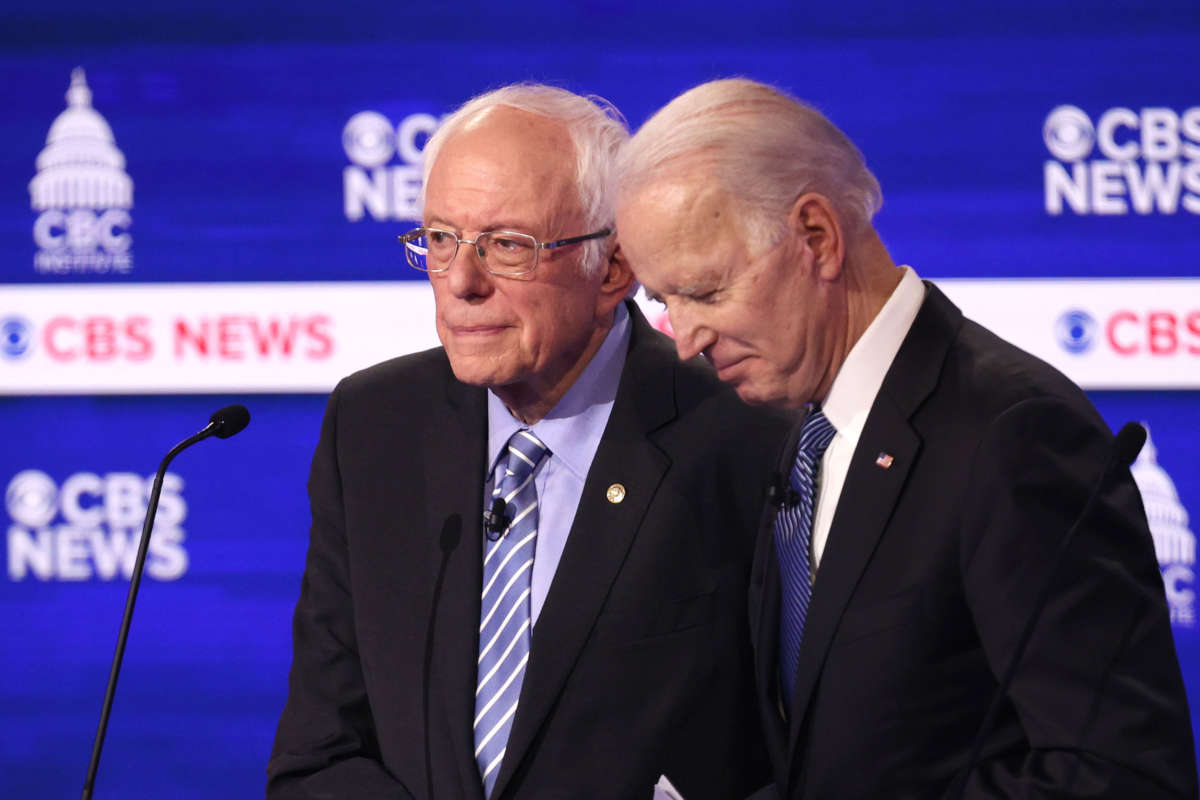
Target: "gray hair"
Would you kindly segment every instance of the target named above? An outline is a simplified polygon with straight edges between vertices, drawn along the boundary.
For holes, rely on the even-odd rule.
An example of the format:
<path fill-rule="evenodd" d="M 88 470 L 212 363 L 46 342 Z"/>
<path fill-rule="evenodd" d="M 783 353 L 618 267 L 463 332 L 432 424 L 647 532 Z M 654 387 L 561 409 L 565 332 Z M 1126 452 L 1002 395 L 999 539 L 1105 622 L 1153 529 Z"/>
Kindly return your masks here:
<path fill-rule="evenodd" d="M 424 170 L 422 188 L 426 184 L 441 147 L 470 121 L 493 107 L 506 106 L 563 123 L 576 150 L 575 176 L 586 231 L 565 231 L 563 235 L 578 235 L 615 227 L 615 200 L 613 172 L 617 155 L 629 138 L 629 130 L 623 115 L 608 101 L 596 95 L 581 96 L 561 88 L 535 83 L 521 83 L 505 86 L 470 99 L 445 119 L 428 141 L 424 150 Z M 601 270 L 612 238 L 585 241 L 581 266 L 584 274 L 593 275 Z"/>
<path fill-rule="evenodd" d="M 735 78 L 708 82 L 683 93 L 653 115 L 635 135 L 621 154 L 617 169 L 622 197 L 629 197 L 673 169 L 696 167 L 711 174 L 721 188 L 737 199 L 748 234 L 772 246 L 784 236 L 787 215 L 796 199 L 807 191 L 827 196 L 850 234 L 865 229 L 882 204 L 881 188 L 853 143 L 821 113 L 779 89 L 752 80 Z"/>

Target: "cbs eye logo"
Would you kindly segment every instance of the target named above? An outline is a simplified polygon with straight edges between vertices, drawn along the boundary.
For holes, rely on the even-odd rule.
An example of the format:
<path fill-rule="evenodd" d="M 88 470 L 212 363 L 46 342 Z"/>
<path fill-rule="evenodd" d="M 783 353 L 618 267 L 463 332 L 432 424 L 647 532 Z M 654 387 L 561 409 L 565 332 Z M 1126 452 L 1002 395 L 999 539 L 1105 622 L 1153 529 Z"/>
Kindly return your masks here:
<path fill-rule="evenodd" d="M 0 354 L 9 359 L 18 359 L 28 355 L 33 345 L 33 326 L 25 319 L 18 316 L 9 316 L 0 319 Z"/>
<path fill-rule="evenodd" d="M 1097 323 L 1094 317 L 1086 311 L 1075 309 L 1063 313 L 1056 322 L 1055 331 L 1058 339 L 1063 348 L 1074 354 L 1080 354 L 1090 349 L 1093 343 Z"/>
<path fill-rule="evenodd" d="M 31 528 L 39 528 L 50 523 L 58 513 L 58 487 L 46 473 L 36 470 L 26 470 L 15 475 L 7 487 L 5 501 L 7 510 L 12 520 Z"/>
<path fill-rule="evenodd" d="M 1095 130 L 1092 122 L 1085 112 L 1074 106 L 1065 105 L 1056 108 L 1051 112 L 1044 123 L 1043 134 L 1044 142 L 1052 155 L 1062 161 L 1072 162 L 1080 160 L 1091 153 L 1095 140 Z"/>

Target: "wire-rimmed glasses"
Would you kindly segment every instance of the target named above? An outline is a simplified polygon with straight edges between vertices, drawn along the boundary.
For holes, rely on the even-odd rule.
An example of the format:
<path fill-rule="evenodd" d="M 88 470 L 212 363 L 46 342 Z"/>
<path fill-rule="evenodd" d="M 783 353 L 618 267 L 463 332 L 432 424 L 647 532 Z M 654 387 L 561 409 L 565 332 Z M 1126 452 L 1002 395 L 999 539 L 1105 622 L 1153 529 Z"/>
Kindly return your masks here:
<path fill-rule="evenodd" d="M 532 273 L 536 268 L 540 251 L 553 249 L 611 235 L 612 231 L 607 227 L 595 232 L 548 242 L 541 242 L 531 235 L 513 231 L 502 230 L 481 232 L 472 240 L 461 238 L 455 232 L 440 228 L 423 226 L 397 237 L 404 247 L 407 263 L 418 271 L 441 274 L 450 268 L 461 244 L 471 245 L 487 272 L 506 277 L 519 277 Z"/>

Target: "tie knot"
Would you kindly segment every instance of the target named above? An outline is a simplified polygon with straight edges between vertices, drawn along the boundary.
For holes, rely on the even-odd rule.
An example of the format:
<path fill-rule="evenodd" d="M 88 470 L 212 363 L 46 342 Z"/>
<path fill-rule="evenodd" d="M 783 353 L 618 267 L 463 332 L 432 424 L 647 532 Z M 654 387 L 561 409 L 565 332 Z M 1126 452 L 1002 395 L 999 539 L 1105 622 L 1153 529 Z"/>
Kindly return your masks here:
<path fill-rule="evenodd" d="M 837 432 L 833 425 L 818 407 L 814 407 L 802 425 L 797 455 L 806 455 L 814 462 L 819 460 Z"/>
<path fill-rule="evenodd" d="M 506 445 L 506 459 L 508 472 L 521 479 L 529 475 L 534 470 L 541 459 L 549 452 L 547 447 L 530 430 L 522 429 L 512 435 Z"/>

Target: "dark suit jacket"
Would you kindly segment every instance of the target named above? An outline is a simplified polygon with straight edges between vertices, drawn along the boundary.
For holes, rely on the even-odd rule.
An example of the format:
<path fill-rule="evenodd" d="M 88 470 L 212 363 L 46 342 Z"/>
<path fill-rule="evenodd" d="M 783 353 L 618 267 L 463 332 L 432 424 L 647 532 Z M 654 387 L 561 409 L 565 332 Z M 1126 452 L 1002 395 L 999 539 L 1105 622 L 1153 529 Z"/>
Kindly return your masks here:
<path fill-rule="evenodd" d="M 532 636 L 531 656 L 494 798 L 648 798 L 659 774 L 665 774 L 691 799 L 741 797 L 768 780 L 769 770 L 753 700 L 752 664 L 745 598 L 764 484 L 789 426 L 778 416 L 747 408 L 702 365 L 678 362 L 673 346 L 632 308 L 633 336 L 611 417 L 589 473 L 570 536 Z M 295 649 L 288 696 L 268 769 L 268 797 L 483 799 L 472 738 L 481 578 L 481 522 L 486 440 L 485 390 L 457 382 L 441 349 L 385 362 L 344 380 L 331 396 L 309 483 L 313 520 L 309 553 L 294 625 Z M 605 490 L 616 482 L 627 488 L 623 503 L 608 502 Z"/>
<path fill-rule="evenodd" d="M 1103 471 L 1113 436 L 1081 391 L 1053 369 L 969 321 L 935 287 L 929 286 L 924 304 L 885 378 L 854 453 L 815 582 L 800 653 L 794 701 L 787 724 L 778 709 L 777 652 L 779 581 L 771 535 L 773 511 L 764 515 L 751 585 L 750 608 L 760 689 L 758 701 L 783 798 L 937 798 L 963 768 L 977 730 L 1065 534 Z M 1196 797 L 1197 789 L 1192 733 L 1159 572 L 1139 495 L 1127 468 L 1106 483 L 1097 507 L 1071 544 L 1042 617 L 966 791 L 966 797 Z M 894 456 L 890 469 L 875 465 L 880 452 Z"/>

